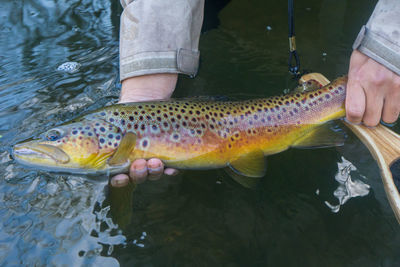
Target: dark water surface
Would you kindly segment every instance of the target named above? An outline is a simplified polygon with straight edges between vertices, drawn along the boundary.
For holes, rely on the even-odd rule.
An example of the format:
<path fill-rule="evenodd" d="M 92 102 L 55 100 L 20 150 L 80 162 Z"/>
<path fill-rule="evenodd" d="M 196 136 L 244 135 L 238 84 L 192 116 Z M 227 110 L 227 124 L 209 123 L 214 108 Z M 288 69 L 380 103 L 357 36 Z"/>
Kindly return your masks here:
<path fill-rule="evenodd" d="M 400 230 L 384 193 L 377 166 L 365 147 L 350 133 L 345 146 L 337 149 L 291 150 L 269 157 L 267 175 L 256 190 L 247 190 L 232 181 L 221 171 L 187 171 L 178 176 L 140 185 L 133 191 L 129 188 L 117 191 L 107 187 L 105 176 L 97 181 L 92 177 L 64 176 L 30 170 L 16 164 L 10 159 L 9 152 L 12 145 L 85 112 L 117 101 L 120 87 L 118 80 L 118 36 L 120 7 L 118 1 L 104 0 L 72 0 L 66 1 L 45 0 L 0 1 L 0 165 L 0 266 L 118 266 L 183 266 L 187 265 L 212 266 L 400 266 Z M 238 98 L 279 94 L 296 84 L 287 73 L 287 1 L 233 0 L 219 14 L 220 25 L 203 33 L 200 44 L 202 59 L 199 75 L 194 79 L 181 77 L 175 96 L 212 95 L 233 95 Z M 361 25 L 365 23 L 376 1 L 360 0 L 296 1 L 296 23 L 297 43 L 303 68 L 320 72 L 332 79 L 347 72 L 351 45 Z M 79 69 L 73 74 L 56 70 L 61 64 L 70 61 L 80 63 Z M 400 132 L 396 124 L 393 129 Z"/>

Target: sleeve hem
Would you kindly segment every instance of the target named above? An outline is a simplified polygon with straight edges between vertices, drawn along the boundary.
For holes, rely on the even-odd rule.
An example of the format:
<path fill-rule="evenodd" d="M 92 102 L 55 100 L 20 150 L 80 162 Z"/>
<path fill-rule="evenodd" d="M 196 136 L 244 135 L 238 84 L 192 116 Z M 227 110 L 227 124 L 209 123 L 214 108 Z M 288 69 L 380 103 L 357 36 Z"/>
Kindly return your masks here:
<path fill-rule="evenodd" d="M 121 81 L 127 78 L 144 75 L 160 73 L 179 73 L 188 75 L 193 77 L 197 74 L 200 52 L 180 48 L 176 51 L 150 52 L 142 52 L 120 60 L 120 79 Z"/>
<path fill-rule="evenodd" d="M 397 74 L 400 75 L 400 47 L 386 39 L 371 31 L 367 27 L 363 26 L 355 41 L 352 48 L 357 50 L 378 62 Z"/>

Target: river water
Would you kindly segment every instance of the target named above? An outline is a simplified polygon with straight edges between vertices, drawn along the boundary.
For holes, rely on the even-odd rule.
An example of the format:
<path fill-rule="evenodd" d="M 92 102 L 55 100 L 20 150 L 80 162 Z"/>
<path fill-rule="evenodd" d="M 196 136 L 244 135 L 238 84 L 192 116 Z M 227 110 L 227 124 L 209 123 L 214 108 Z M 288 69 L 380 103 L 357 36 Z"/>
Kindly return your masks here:
<path fill-rule="evenodd" d="M 385 195 L 377 166 L 367 150 L 350 131 L 344 147 L 313 150 L 290 150 L 268 158 L 268 173 L 255 190 L 247 190 L 232 181 L 221 171 L 186 171 L 175 177 L 165 177 L 157 181 L 117 190 L 107 187 L 107 177 L 68 176 L 27 169 L 15 163 L 9 155 L 12 145 L 81 114 L 117 101 L 120 87 L 118 76 L 118 36 L 121 8 L 116 0 L 72 0 L 66 1 L 44 0 L 0 1 L 0 218 L 0 266 L 7 266 L 263 266 L 400 266 L 400 230 Z M 180 77 L 175 96 L 182 97 L 205 95 L 232 96 L 239 99 L 280 94 L 297 84 L 287 72 L 287 7 L 285 1 L 233 0 L 228 3 L 217 1 L 217 8 L 206 13 L 206 26 L 200 40 L 201 62 L 199 74 L 195 79 Z M 376 1 L 358 0 L 302 0 L 295 3 L 297 43 L 303 70 L 322 72 L 331 79 L 346 73 L 353 40 L 373 9 Z M 60 66 L 67 62 L 75 62 L 71 72 Z M 397 124 L 391 129 L 400 132 Z"/>

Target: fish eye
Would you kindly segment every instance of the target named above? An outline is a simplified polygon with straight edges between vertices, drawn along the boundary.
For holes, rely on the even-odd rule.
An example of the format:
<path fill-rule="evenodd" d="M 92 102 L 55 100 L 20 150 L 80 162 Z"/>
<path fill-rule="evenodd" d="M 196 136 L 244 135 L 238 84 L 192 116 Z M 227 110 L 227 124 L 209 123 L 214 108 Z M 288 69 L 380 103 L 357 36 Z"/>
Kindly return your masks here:
<path fill-rule="evenodd" d="M 63 132 L 61 130 L 57 129 L 52 129 L 48 131 L 45 135 L 46 139 L 49 141 L 55 141 L 59 139 L 63 136 Z"/>

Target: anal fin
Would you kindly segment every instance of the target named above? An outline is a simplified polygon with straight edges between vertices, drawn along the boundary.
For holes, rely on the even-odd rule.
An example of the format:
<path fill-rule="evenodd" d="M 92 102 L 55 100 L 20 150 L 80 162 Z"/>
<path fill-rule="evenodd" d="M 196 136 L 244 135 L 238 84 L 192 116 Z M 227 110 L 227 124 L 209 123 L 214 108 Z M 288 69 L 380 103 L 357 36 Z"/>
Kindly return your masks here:
<path fill-rule="evenodd" d="M 329 124 L 324 124 L 317 127 L 306 134 L 294 142 L 290 147 L 301 148 L 316 148 L 329 147 L 342 146 L 345 140 L 345 136 L 344 132 L 339 129 L 332 129 Z"/>

